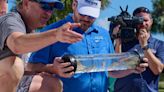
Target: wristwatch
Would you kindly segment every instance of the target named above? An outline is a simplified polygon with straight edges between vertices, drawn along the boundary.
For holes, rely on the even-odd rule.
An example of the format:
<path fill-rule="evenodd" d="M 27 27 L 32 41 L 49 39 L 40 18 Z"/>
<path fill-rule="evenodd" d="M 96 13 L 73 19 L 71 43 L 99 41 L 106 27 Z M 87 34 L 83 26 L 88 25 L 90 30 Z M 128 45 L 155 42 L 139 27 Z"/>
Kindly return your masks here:
<path fill-rule="evenodd" d="M 144 51 L 149 49 L 149 45 L 145 45 L 142 49 L 143 51 L 144 49 Z"/>

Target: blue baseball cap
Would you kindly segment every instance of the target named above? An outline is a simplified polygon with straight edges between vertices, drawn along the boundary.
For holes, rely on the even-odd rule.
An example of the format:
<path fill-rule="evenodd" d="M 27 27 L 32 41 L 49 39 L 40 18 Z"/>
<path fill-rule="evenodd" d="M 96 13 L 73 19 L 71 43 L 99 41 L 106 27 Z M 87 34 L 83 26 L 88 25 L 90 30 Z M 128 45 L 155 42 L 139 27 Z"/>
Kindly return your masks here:
<path fill-rule="evenodd" d="M 37 2 L 50 3 L 55 3 L 54 5 L 54 9 L 55 8 L 59 10 L 62 10 L 64 8 L 64 4 L 59 0 L 36 0 Z"/>

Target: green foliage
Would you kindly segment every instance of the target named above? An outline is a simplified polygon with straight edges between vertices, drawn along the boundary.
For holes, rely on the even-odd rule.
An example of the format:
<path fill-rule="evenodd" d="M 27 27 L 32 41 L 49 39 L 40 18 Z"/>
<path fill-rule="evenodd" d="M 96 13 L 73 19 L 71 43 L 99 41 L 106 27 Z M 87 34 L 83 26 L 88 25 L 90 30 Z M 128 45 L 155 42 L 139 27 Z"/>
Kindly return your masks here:
<path fill-rule="evenodd" d="M 57 21 L 64 18 L 67 14 L 72 12 L 72 1 L 74 0 L 60 0 L 64 3 L 65 7 L 63 10 L 55 10 L 54 13 L 51 18 L 49 22 L 48 20 L 48 24 L 49 24 L 53 22 Z M 110 4 L 110 0 L 102 0 L 102 9 L 104 9 Z"/>
<path fill-rule="evenodd" d="M 153 31 L 156 32 L 160 32 L 164 33 L 164 0 L 152 0 L 153 6 L 153 10 L 152 14 L 154 19 Z"/>
<path fill-rule="evenodd" d="M 71 8 L 72 2 L 72 0 L 61 0 L 64 4 L 64 9 L 62 10 L 55 10 L 49 22 L 47 23 L 49 24 L 53 22 L 57 21 L 64 18 L 68 13 L 72 12 L 72 6 Z"/>
<path fill-rule="evenodd" d="M 102 3 L 102 7 L 100 8 L 104 9 L 110 4 L 111 0 L 102 0 L 101 3 Z"/>
<path fill-rule="evenodd" d="M 164 73 L 162 73 L 161 75 L 160 73 L 160 77 L 159 88 L 159 92 L 164 92 Z"/>

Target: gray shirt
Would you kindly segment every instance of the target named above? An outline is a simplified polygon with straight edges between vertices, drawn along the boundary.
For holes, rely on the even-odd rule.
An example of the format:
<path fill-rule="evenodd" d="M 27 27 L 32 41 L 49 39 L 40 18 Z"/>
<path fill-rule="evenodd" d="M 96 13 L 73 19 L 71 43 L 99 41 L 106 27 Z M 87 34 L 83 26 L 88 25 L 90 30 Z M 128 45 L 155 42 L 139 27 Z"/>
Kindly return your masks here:
<path fill-rule="evenodd" d="M 0 17 L 0 59 L 2 59 L 9 56 L 14 55 L 14 53 L 12 53 L 10 49 L 6 46 L 6 40 L 9 35 L 14 32 L 19 32 L 26 33 L 26 27 L 22 19 L 20 14 L 17 12 L 12 12 L 10 13 L 9 13 L 5 15 Z"/>

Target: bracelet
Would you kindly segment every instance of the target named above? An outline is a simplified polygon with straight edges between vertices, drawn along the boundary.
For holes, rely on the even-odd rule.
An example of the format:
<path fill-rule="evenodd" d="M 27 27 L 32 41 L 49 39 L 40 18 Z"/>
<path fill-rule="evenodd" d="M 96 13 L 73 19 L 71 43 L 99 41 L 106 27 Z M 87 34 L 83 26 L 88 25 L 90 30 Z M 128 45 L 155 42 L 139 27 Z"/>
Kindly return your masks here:
<path fill-rule="evenodd" d="M 144 51 L 149 49 L 149 45 L 145 45 L 142 49 L 143 51 L 144 49 Z"/>

